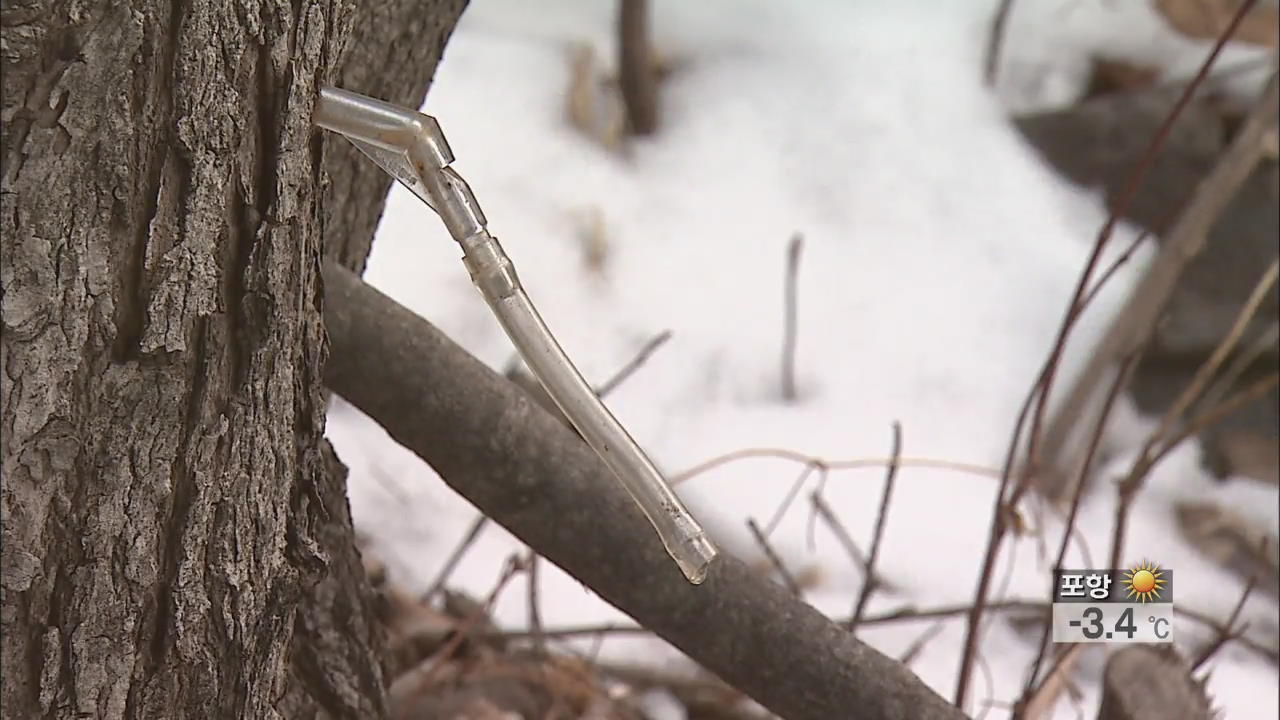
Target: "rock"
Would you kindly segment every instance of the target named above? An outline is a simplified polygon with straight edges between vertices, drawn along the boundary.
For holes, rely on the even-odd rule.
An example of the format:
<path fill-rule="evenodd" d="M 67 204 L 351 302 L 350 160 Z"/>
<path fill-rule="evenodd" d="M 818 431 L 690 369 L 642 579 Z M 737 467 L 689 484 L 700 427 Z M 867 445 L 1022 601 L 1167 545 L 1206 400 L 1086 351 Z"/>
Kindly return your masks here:
<path fill-rule="evenodd" d="M 1170 300 L 1163 319 L 1135 375 L 1131 388 L 1139 409 L 1146 414 L 1162 414 L 1185 387 L 1234 322 L 1237 314 L 1280 248 L 1280 170 L 1273 155 L 1261 163 L 1212 228 L 1204 251 L 1193 259 Z M 1182 90 L 1165 86 L 1114 92 L 1089 99 L 1071 108 L 1015 118 L 1016 126 L 1047 161 L 1076 184 L 1103 189 L 1109 207 L 1116 207 L 1127 182 Z M 1168 226 L 1230 140 L 1241 119 L 1240 112 L 1209 92 L 1207 97 L 1193 101 L 1179 118 L 1142 184 L 1122 216 L 1155 235 Z M 1280 395 L 1275 392 L 1234 414 L 1212 432 L 1203 436 L 1210 461 L 1217 461 L 1220 474 L 1243 473 L 1239 454 L 1216 446 L 1221 435 L 1246 432 L 1271 444 L 1273 455 L 1280 442 Z M 1234 384 L 1234 388 L 1275 370 L 1280 362 L 1280 347 L 1266 335 L 1280 317 L 1280 285 L 1260 307 L 1241 342 L 1241 349 L 1259 342 L 1266 348 Z"/>
<path fill-rule="evenodd" d="M 1280 173 L 1274 158 L 1263 162 L 1241 189 L 1212 230 L 1205 250 L 1193 261 L 1170 302 L 1166 320 L 1158 330 L 1152 352 L 1167 355 L 1201 355 L 1210 353 L 1277 252 L 1280 221 Z M 1067 109 L 1017 118 L 1015 125 L 1048 162 L 1077 184 L 1103 188 L 1109 205 L 1114 207 L 1126 182 L 1179 95 L 1177 89 L 1159 88 L 1101 96 Z M 1123 217 L 1155 234 L 1167 226 L 1230 139 L 1238 120 L 1212 98 L 1193 102 L 1173 128 L 1167 142 Z M 1277 319 L 1280 304 L 1280 290 L 1273 290 L 1273 300 L 1264 304 L 1252 325 L 1250 338 Z"/>

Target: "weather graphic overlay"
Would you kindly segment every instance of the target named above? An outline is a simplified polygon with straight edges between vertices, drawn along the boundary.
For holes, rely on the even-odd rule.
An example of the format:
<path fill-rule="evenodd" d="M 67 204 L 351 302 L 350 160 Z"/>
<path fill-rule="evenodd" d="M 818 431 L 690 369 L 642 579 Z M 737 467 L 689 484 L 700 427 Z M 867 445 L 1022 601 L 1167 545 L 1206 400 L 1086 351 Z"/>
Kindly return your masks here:
<path fill-rule="evenodd" d="M 1052 604 L 1054 643 L 1171 643 L 1173 639 L 1173 572 L 1145 559 L 1128 569 L 1087 569 L 1055 571 Z"/>
<path fill-rule="evenodd" d="M 1164 578 L 1165 573 L 1158 566 L 1145 561 L 1126 573 L 1121 582 L 1128 588 L 1127 598 L 1135 598 L 1140 602 L 1145 603 L 1152 599 L 1159 600 L 1162 591 L 1168 583 Z"/>

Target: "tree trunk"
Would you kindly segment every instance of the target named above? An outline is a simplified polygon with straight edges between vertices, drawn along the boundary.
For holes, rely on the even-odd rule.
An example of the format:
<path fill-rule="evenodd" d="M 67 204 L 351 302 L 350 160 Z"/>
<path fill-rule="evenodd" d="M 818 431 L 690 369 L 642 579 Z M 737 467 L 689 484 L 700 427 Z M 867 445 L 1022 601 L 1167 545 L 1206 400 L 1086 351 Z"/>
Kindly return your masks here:
<path fill-rule="evenodd" d="M 377 717 L 386 715 L 377 645 L 337 464 L 323 445 L 324 401 L 320 384 L 326 345 L 321 320 L 320 258 L 325 215 L 320 192 L 326 143 L 309 125 L 317 84 L 335 77 L 352 24 L 359 39 L 404 26 L 406 12 L 437 31 L 415 41 L 429 48 L 383 70 L 424 91 L 435 62 L 462 5 L 458 2 L 384 3 L 366 12 L 341 1 L 283 4 L 251 0 L 225 5 L 139 1 L 133 3 L 7 2 L 2 10 L 3 122 L 0 211 L 0 275 L 3 334 L 0 338 L 0 513 L 0 607 L 3 717 Z M 344 243 L 351 263 L 363 263 L 372 224 Z M 370 175 L 348 194 L 381 210 L 382 198 Z"/>

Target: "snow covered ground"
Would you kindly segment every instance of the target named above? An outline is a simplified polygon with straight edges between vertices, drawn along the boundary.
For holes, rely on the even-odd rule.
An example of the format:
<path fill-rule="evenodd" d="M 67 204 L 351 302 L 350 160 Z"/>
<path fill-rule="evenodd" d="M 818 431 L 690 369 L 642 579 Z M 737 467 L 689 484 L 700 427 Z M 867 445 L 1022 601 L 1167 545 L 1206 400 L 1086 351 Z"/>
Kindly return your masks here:
<path fill-rule="evenodd" d="M 1060 181 L 1006 121 L 1008 111 L 1072 101 L 1080 93 L 1088 54 L 1099 48 L 1193 70 L 1207 49 L 1166 31 L 1145 3 L 1058 0 L 1021 3 L 1010 24 L 1000 94 L 982 87 L 981 66 L 992 2 L 655 1 L 654 43 L 676 68 L 661 90 L 662 132 L 619 158 L 579 134 L 564 120 L 571 45 L 590 42 L 607 63 L 613 56 L 613 2 L 474 0 L 451 39 L 424 109 L 439 118 L 467 178 L 546 319 L 589 380 L 603 382 L 662 329 L 673 338 L 607 400 L 612 409 L 662 467 L 673 473 L 725 452 L 750 447 L 786 448 L 827 459 L 882 458 L 889 452 L 892 421 L 903 423 L 904 455 L 999 467 L 1018 406 L 1045 354 L 1104 212 L 1096 193 Z M 336 400 L 327 433 L 351 471 L 351 502 L 357 523 L 402 583 L 424 589 L 475 517 L 475 510 L 359 412 Z M 870 610 L 967 602 L 972 598 L 996 484 L 986 476 L 906 466 L 889 515 L 880 568 L 897 593 L 875 598 Z M 409 192 L 395 189 L 379 232 L 365 279 L 432 321 L 482 360 L 502 370 L 515 353 L 472 286 L 442 225 Z M 1197 554 L 1172 527 L 1172 501 L 1208 492 L 1194 443 L 1175 452 L 1153 473 L 1128 538 L 1128 564 L 1147 558 L 1178 571 L 1177 603 L 1225 618 L 1242 584 Z M 728 550 L 755 557 L 744 521 L 767 522 L 802 467 L 783 460 L 755 459 L 729 464 L 687 481 L 679 489 Z M 836 616 L 850 612 L 858 578 L 832 534 L 819 526 L 811 548 L 804 494 L 771 535 L 790 567 L 815 573 L 808 601 Z M 1278 711 L 1276 671 L 1239 649 L 1226 649 L 1212 662 L 1211 691 L 1228 718 L 1275 718 Z M 981 646 L 990 677 L 975 676 L 970 713 L 1017 697 L 1037 638 L 996 619 Z M 554 567 L 541 572 L 542 620 L 547 627 L 628 620 Z M 796 231 L 806 238 L 799 276 L 798 404 L 782 403 L 779 388 L 785 252 Z M 864 546 L 871 533 L 883 472 L 873 468 L 831 474 L 824 495 Z M 1031 537 L 1006 545 L 997 589 L 1007 596 L 1043 600 L 1049 562 Z M 452 577 L 452 584 L 477 595 L 487 594 L 518 541 L 490 526 Z M 960 619 L 946 623 L 911 666 L 944 697 L 953 693 L 964 627 Z M 1143 255 L 1121 272 L 1077 333 L 1065 369 L 1075 368 L 1146 259 Z M 1108 553 L 1114 498 L 1107 483 L 1099 483 L 1078 524 L 1094 559 Z M 890 655 L 899 655 L 931 626 L 920 621 L 867 628 L 862 637 Z M 655 662 L 676 655 L 660 641 L 630 637 L 605 640 L 603 656 Z M 527 621 L 522 576 L 509 585 L 497 608 L 498 622 L 517 629 Z M 1116 473 L 1148 422 L 1128 412 L 1112 432 Z M 586 270 L 584 243 L 595 217 L 609 246 L 602 273 Z M 1276 494 L 1238 485 L 1242 503 L 1276 525 Z M 1098 687 L 1085 683 L 1080 703 L 1061 702 L 1058 717 L 1093 716 Z M 1275 626 L 1275 603 L 1259 596 L 1245 611 L 1256 627 Z M 1105 656 L 1085 653 L 1080 671 L 1096 678 Z M 1189 638 L 1199 629 L 1180 622 L 1175 631 Z M 1123 246 L 1134 231 L 1125 227 L 1113 245 Z M 1050 547 L 1059 536 L 1048 518 Z"/>

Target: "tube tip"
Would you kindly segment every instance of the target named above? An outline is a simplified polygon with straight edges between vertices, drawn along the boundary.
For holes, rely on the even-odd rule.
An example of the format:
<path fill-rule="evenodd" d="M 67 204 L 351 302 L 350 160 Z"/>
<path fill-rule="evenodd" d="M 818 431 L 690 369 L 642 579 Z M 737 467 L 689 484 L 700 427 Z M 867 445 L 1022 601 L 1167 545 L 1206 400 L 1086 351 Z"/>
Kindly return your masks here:
<path fill-rule="evenodd" d="M 674 547 L 669 547 L 668 551 L 688 581 L 695 585 L 701 584 L 707 577 L 709 566 L 718 554 L 717 549 L 704 532 L 699 532 L 686 538 Z"/>

